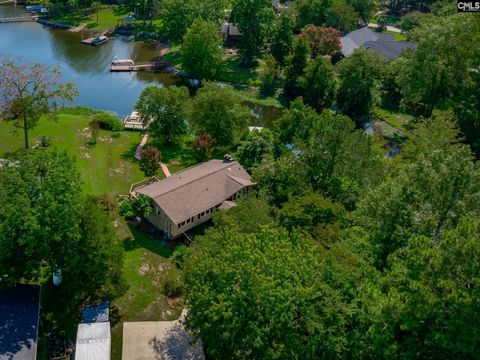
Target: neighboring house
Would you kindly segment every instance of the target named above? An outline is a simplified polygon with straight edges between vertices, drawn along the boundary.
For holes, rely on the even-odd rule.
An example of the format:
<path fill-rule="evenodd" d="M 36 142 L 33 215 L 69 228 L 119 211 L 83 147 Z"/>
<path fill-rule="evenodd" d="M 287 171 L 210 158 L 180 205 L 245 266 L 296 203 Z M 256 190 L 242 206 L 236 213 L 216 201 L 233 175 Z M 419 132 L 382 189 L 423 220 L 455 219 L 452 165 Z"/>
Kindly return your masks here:
<path fill-rule="evenodd" d="M 168 239 L 172 239 L 180 236 L 185 232 L 211 219 L 213 212 L 230 208 L 236 205 L 234 201 L 243 197 L 255 185 L 250 176 L 239 163 L 226 156 L 224 160 L 212 160 L 184 170 L 162 180 L 132 188 L 132 196 L 142 194 L 152 199 L 154 204 L 154 213 L 147 216 L 147 220 L 163 231 L 164 237 Z"/>
<path fill-rule="evenodd" d="M 393 59 L 401 55 L 405 49 L 413 49 L 416 47 L 416 43 L 409 41 L 395 41 L 393 34 L 380 33 L 373 31 L 367 27 L 363 27 L 348 34 L 341 38 L 342 52 L 344 56 L 349 56 L 357 49 L 361 47 L 371 51 L 376 51 L 378 52 L 387 59 Z"/>
<path fill-rule="evenodd" d="M 221 35 L 224 43 L 228 46 L 233 46 L 237 43 L 241 36 L 241 35 L 240 31 L 236 25 L 228 22 L 226 22 L 222 25 L 221 30 Z"/>
<path fill-rule="evenodd" d="M 37 356 L 37 349 L 39 322 L 40 300 L 40 287 L 29 285 L 17 285 L 12 288 L 0 293 L 0 360 L 35 360 Z"/>

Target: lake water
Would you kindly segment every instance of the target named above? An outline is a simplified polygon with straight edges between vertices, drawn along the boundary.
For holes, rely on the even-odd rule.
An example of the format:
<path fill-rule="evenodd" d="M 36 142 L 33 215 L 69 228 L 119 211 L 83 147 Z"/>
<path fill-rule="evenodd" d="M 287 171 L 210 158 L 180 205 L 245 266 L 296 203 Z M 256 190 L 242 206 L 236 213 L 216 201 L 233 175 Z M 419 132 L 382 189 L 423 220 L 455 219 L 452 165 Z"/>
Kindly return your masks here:
<path fill-rule="evenodd" d="M 77 87 L 80 94 L 75 100 L 75 104 L 93 108 L 112 111 L 121 116 L 128 114 L 133 110 L 135 102 L 144 88 L 149 85 L 169 85 L 175 83 L 176 79 L 167 74 L 143 72 L 121 73 L 113 73 L 109 72 L 109 66 L 113 58 L 130 58 L 137 62 L 149 61 L 159 55 L 160 47 L 157 42 L 131 42 L 125 37 L 112 37 L 109 42 L 101 46 L 95 47 L 81 44 L 82 35 L 88 38 L 90 34 L 88 30 L 82 33 L 65 30 L 54 30 L 40 24 L 39 23 L 0 23 L 0 55 L 5 55 L 11 57 L 21 57 L 31 62 L 38 62 L 50 66 L 60 66 L 64 81 L 72 81 Z M 251 105 L 252 110 L 261 115 L 257 121 L 258 125 L 267 125 L 282 112 L 277 109 L 273 109 Z M 24 6 L 0 5 L 0 17 L 11 17 L 24 15 Z"/>

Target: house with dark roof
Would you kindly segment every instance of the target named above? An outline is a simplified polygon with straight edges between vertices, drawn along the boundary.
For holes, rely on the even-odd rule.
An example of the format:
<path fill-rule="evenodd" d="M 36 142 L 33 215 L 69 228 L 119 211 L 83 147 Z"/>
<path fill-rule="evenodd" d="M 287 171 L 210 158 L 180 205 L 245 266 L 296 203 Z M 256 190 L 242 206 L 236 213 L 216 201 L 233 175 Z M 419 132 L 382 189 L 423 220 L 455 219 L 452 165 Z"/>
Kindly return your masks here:
<path fill-rule="evenodd" d="M 37 356 L 37 349 L 39 322 L 40 300 L 40 287 L 29 285 L 17 285 L 9 289 L 0 293 L 0 360 L 35 360 Z"/>
<path fill-rule="evenodd" d="M 344 56 L 349 56 L 357 49 L 362 47 L 370 51 L 376 51 L 387 59 L 393 59 L 399 56 L 407 49 L 413 49 L 417 46 L 415 42 L 407 41 L 395 41 L 393 34 L 384 33 L 380 33 L 373 31 L 367 27 L 363 27 L 348 34 L 341 38 L 342 52 Z"/>
<path fill-rule="evenodd" d="M 226 210 L 235 206 L 235 201 L 246 195 L 255 184 L 244 168 L 237 162 L 226 156 L 224 160 L 213 160 L 197 165 L 174 174 L 167 178 L 133 188 L 132 195 L 137 196 L 141 194 L 153 199 L 155 211 L 146 219 L 158 228 L 162 230 L 165 238 L 171 239 L 181 236 L 185 232 L 211 219 L 214 212 L 218 210 Z"/>

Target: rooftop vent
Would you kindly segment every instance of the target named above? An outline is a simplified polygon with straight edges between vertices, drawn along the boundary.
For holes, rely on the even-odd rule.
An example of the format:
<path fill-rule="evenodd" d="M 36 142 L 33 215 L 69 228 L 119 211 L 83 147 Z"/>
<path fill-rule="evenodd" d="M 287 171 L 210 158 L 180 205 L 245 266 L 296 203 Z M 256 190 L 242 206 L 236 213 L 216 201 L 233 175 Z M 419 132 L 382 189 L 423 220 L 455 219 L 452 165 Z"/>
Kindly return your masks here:
<path fill-rule="evenodd" d="M 225 154 L 224 157 L 224 161 L 225 163 L 229 163 L 233 161 L 234 161 L 233 157 L 227 154 Z"/>

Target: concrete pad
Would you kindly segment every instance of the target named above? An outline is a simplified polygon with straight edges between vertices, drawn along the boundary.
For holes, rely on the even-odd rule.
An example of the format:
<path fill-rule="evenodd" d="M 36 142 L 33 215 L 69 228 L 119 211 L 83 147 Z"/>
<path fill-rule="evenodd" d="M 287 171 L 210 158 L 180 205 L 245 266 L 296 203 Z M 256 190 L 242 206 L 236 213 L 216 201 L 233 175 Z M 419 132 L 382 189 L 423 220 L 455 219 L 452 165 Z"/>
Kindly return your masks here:
<path fill-rule="evenodd" d="M 201 344 L 197 343 L 192 344 L 193 339 L 184 327 L 181 321 L 177 320 L 175 321 L 147 322 L 125 322 L 123 325 L 123 335 L 122 360 L 175 360 L 179 359 L 186 360 L 204 360 L 205 358 Z"/>

